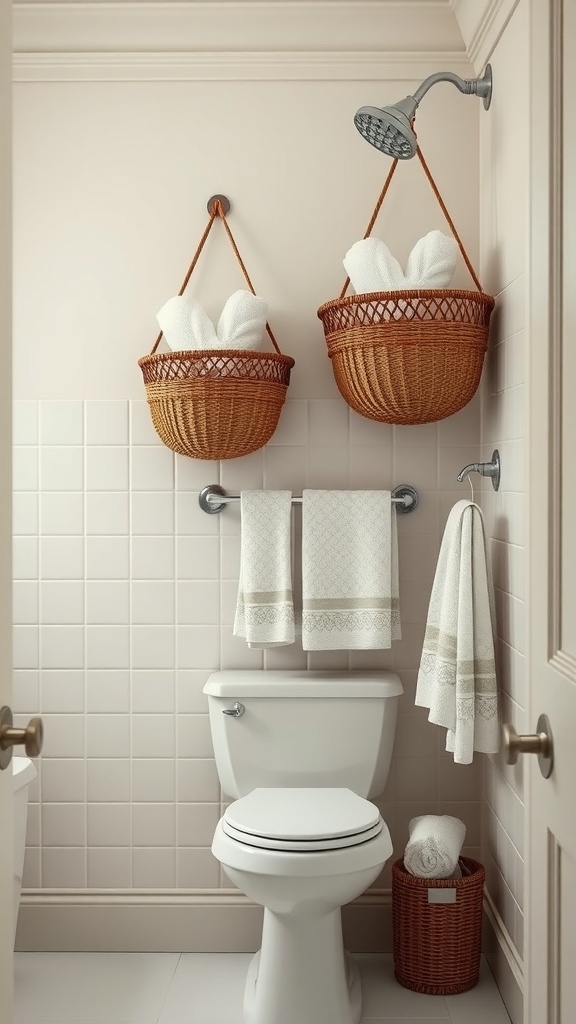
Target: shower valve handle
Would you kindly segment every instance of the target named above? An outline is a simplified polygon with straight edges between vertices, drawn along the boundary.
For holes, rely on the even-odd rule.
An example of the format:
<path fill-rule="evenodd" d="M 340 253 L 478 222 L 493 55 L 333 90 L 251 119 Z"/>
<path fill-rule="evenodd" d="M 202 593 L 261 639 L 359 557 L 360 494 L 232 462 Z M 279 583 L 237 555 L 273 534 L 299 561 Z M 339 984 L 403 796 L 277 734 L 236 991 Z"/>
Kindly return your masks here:
<path fill-rule="evenodd" d="M 14 728 L 12 712 L 9 707 L 5 706 L 0 709 L 0 769 L 7 768 L 11 760 L 13 746 L 23 745 L 27 756 L 32 757 L 38 756 L 41 751 L 43 743 L 43 725 L 41 717 L 32 717 L 25 728 Z"/>

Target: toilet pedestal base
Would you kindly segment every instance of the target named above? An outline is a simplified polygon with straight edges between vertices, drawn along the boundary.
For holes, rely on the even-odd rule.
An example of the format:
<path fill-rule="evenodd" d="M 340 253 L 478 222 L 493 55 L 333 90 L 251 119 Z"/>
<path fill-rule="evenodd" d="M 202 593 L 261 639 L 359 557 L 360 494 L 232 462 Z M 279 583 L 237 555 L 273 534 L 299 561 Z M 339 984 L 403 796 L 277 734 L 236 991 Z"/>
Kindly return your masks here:
<path fill-rule="evenodd" d="M 250 963 L 244 998 L 244 1024 L 358 1024 L 361 1016 L 361 990 L 358 968 L 343 950 L 340 908 L 319 917 L 299 916 L 277 914 L 266 908 L 264 912 L 262 947 Z"/>

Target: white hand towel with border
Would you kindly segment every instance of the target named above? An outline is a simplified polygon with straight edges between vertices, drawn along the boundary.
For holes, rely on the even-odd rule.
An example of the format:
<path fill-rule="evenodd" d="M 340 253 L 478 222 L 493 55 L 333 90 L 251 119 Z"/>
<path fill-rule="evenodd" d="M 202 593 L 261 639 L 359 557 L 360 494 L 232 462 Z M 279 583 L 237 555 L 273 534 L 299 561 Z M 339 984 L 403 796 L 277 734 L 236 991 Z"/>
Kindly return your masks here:
<path fill-rule="evenodd" d="M 245 638 L 249 647 L 263 649 L 291 644 L 295 638 L 291 554 L 291 505 L 292 493 L 288 491 L 257 491 L 241 491 L 241 559 L 237 605 L 233 634 Z"/>
<path fill-rule="evenodd" d="M 443 538 L 431 596 L 416 693 L 416 705 L 430 708 L 428 720 L 447 729 L 446 749 L 454 754 L 455 763 L 472 763 L 474 751 L 492 753 L 499 751 L 498 700 L 494 653 L 494 602 L 491 574 L 486 553 L 483 513 L 475 503 L 463 500 L 456 503 L 449 515 Z"/>
<path fill-rule="evenodd" d="M 409 841 L 404 852 L 404 865 L 407 871 L 415 876 L 430 878 L 448 878 L 455 875 L 467 828 L 460 819 L 450 816 L 423 815 L 412 819 L 409 824 Z"/>
<path fill-rule="evenodd" d="M 391 501 L 391 491 L 359 491 L 303 490 L 302 547 L 303 616 L 302 637 L 303 650 L 383 649 L 391 647 L 393 639 L 401 639 L 399 605 L 397 533 L 396 513 Z"/>

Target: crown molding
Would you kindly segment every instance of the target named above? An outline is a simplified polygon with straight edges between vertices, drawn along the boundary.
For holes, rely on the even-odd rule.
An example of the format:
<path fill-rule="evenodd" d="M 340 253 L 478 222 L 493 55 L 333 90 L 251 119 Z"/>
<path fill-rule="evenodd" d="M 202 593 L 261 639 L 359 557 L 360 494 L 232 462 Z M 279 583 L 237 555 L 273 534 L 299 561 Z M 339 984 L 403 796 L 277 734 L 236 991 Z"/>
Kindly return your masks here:
<path fill-rule="evenodd" d="M 27 0 L 14 4 L 14 50 L 17 55 L 76 54 L 225 54 L 236 55 L 245 53 L 354 54 L 359 62 L 363 54 L 423 53 L 464 55 L 464 49 L 457 23 L 447 1 L 427 0 L 316 0 L 312 2 L 297 0 L 176 0 L 88 1 L 32 2 Z"/>
<path fill-rule="evenodd" d="M 505 28 L 520 0 L 450 0 L 450 7 L 453 12 L 459 27 L 466 48 L 466 52 L 477 73 L 481 72 L 496 46 Z"/>
<path fill-rule="evenodd" d="M 170 53 L 108 53 L 14 54 L 14 82 L 174 81 L 358 81 L 423 79 L 437 70 L 439 66 L 464 76 L 470 75 L 471 66 L 465 54 L 399 52 L 391 54 L 376 52 L 362 54 L 281 52 L 231 54 L 214 52 L 208 54 Z"/>

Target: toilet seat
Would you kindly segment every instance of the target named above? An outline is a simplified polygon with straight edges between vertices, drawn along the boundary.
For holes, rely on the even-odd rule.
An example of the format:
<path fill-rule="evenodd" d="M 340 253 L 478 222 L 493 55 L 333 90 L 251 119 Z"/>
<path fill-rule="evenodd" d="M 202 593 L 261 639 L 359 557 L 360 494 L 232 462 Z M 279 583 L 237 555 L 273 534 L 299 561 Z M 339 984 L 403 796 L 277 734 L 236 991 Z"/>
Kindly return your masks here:
<path fill-rule="evenodd" d="M 222 820 L 223 831 L 230 838 L 250 846 L 282 852 L 312 852 L 345 849 L 367 842 L 381 833 L 385 825 L 376 806 L 347 789 L 311 788 L 281 788 L 277 789 L 258 789 L 230 805 Z"/>

